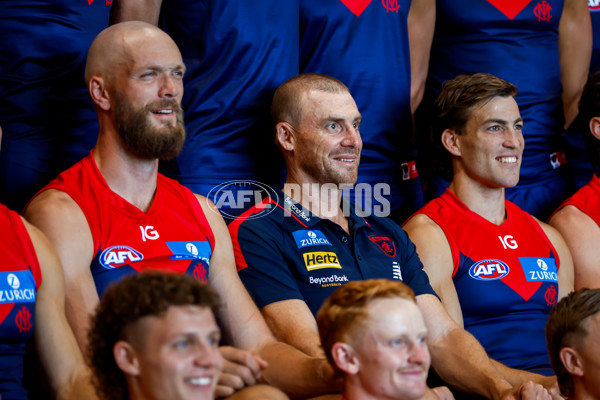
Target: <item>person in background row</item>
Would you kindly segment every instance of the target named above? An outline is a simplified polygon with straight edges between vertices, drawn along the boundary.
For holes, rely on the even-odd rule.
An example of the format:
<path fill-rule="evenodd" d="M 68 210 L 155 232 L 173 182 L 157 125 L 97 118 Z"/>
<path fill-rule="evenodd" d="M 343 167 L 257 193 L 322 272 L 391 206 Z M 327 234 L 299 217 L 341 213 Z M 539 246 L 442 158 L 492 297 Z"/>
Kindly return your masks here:
<path fill-rule="evenodd" d="M 331 368 L 325 359 L 311 358 L 275 340 L 243 286 L 236 273 L 230 238 L 222 218 L 212 202 L 158 173 L 158 162 L 176 155 L 184 144 L 185 132 L 180 104 L 183 93 L 184 64 L 177 46 L 165 32 L 150 24 L 134 21 L 111 26 L 100 33 L 90 47 L 86 69 L 89 91 L 97 111 L 100 129 L 97 143 L 90 155 L 62 174 L 42 190 L 26 208 L 25 217 L 45 232 L 57 250 L 64 266 L 67 295 L 67 315 L 82 349 L 86 348 L 89 317 L 107 286 L 126 275 L 149 269 L 159 269 L 188 274 L 208 284 L 223 297 L 223 306 L 218 311 L 225 345 L 220 348 L 225 361 L 223 378 L 217 389 L 217 396 L 226 396 L 246 387 L 247 396 L 266 397 L 276 389 L 263 386 L 255 390 L 253 385 L 261 378 L 295 395 L 313 395 L 331 390 Z"/>
<path fill-rule="evenodd" d="M 585 186 L 581 188 L 572 196 L 563 202 L 549 220 L 549 224 L 556 228 L 563 236 L 573 256 L 575 276 L 575 290 L 585 287 L 592 288 L 600 288 L 600 276 L 599 272 L 600 262 L 600 182 L 598 176 L 600 169 L 600 70 L 589 77 L 580 101 L 579 118 L 583 121 L 587 121 L 586 128 L 583 135 L 590 159 L 595 167 L 596 172 Z"/>
<path fill-rule="evenodd" d="M 341 286 L 323 303 L 316 318 L 323 349 L 330 362 L 344 377 L 344 398 L 348 400 L 379 399 L 416 400 L 423 397 L 427 388 L 426 381 L 431 358 L 427 346 L 427 330 L 421 313 L 416 303 L 413 291 L 402 282 L 380 279 L 348 282 Z M 451 394 L 446 394 L 447 398 L 452 398 Z"/>
<path fill-rule="evenodd" d="M 4 130 L 2 144 L 3 150 L 0 154 L 0 202 L 9 208 L 20 212 L 32 196 L 52 179 L 87 155 L 97 139 L 98 123 L 85 84 L 84 73 L 87 51 L 94 37 L 107 26 L 112 0 L 73 0 L 31 1 L 10 0 L 3 1 L 0 16 L 0 123 Z"/>
<path fill-rule="evenodd" d="M 556 304 L 549 316 L 546 327 L 546 339 L 551 361 L 556 374 L 562 395 L 572 400 L 595 399 L 600 399 L 600 389 L 598 360 L 600 359 L 600 344 L 598 340 L 598 333 L 600 329 L 600 289 L 589 289 L 585 288 L 571 293 Z"/>

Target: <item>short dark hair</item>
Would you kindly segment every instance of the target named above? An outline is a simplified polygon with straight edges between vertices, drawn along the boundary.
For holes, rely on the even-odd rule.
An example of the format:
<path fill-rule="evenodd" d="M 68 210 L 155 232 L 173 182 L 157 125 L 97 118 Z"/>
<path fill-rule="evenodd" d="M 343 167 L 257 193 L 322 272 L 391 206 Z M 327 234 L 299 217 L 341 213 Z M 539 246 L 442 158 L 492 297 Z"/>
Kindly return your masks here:
<path fill-rule="evenodd" d="M 496 97 L 515 97 L 519 91 L 516 86 L 491 74 L 485 73 L 478 73 L 471 75 L 458 75 L 454 79 L 444 82 L 441 92 L 435 101 L 433 113 L 435 117 L 432 124 L 431 139 L 433 143 L 433 161 L 436 169 L 442 173 L 447 180 L 452 178 L 451 156 L 441 143 L 441 137 L 444 130 L 451 129 L 460 135 L 464 133 L 464 129 L 475 107 L 483 106 Z"/>
<path fill-rule="evenodd" d="M 190 305 L 209 308 L 216 314 L 219 304 L 218 295 L 212 289 L 187 275 L 152 271 L 125 276 L 120 282 L 111 285 L 104 294 L 92 317 L 88 337 L 87 360 L 93 372 L 93 383 L 100 397 L 106 400 L 128 400 L 127 382 L 124 374 L 117 365 L 113 355 L 113 348 L 117 341 L 131 339 L 127 337 L 128 330 L 143 317 L 164 315 L 170 307 Z"/>
<path fill-rule="evenodd" d="M 437 116 L 441 129 L 440 134 L 446 129 L 452 129 L 461 134 L 472 113 L 474 107 L 484 105 L 496 97 L 515 97 L 518 92 L 517 87 L 510 83 L 493 75 L 486 73 L 478 73 L 471 75 L 460 75 L 451 80 L 444 83 L 441 92 L 435 102 L 436 107 L 438 112 Z"/>
<path fill-rule="evenodd" d="M 367 307 L 373 300 L 384 298 L 401 298 L 416 302 L 414 294 L 411 288 L 399 281 L 384 279 L 368 279 L 370 280 L 352 281 L 343 285 L 335 290 L 329 298 L 325 300 L 317 314 L 317 322 L 322 346 L 331 365 L 338 374 L 341 372 L 332 358 L 331 349 L 336 342 L 342 342 L 346 339 L 346 335 L 355 327 L 364 325 L 368 315 Z"/>
<path fill-rule="evenodd" d="M 596 168 L 600 171 L 600 140 L 593 136 L 590 130 L 589 123 L 593 117 L 600 117 L 600 69 L 589 76 L 581 96 L 579 104 L 579 114 L 576 120 L 577 124 L 576 129 L 580 130 L 584 139 L 588 153 Z"/>
<path fill-rule="evenodd" d="M 561 349 L 565 347 L 573 347 L 574 343 L 578 343 L 590 333 L 586 321 L 588 318 L 600 312 L 600 289 L 587 289 L 585 288 L 571 293 L 562 299 L 552 308 L 547 321 L 545 329 L 546 338 L 551 364 L 556 374 L 559 386 L 562 394 L 569 397 L 573 397 L 574 386 L 573 381 L 571 376 L 562 363 L 559 354 Z"/>
<path fill-rule="evenodd" d="M 274 126 L 280 122 L 287 122 L 295 126 L 300 123 L 302 112 L 300 105 L 300 96 L 304 93 L 313 90 L 321 91 L 329 93 L 336 93 L 349 92 L 348 87 L 343 83 L 337 79 L 330 76 L 318 73 L 310 72 L 297 75 L 289 79 L 279 86 L 274 94 L 271 106 L 271 115 Z"/>

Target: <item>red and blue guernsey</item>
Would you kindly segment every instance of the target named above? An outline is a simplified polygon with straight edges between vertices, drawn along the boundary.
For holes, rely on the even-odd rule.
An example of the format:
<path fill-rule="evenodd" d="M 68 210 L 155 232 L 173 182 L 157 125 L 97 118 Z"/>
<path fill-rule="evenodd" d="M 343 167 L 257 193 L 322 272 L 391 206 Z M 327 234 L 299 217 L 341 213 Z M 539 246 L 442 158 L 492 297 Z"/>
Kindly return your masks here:
<path fill-rule="evenodd" d="M 436 0 L 436 27 L 431 53 L 428 82 L 428 98 L 432 99 L 440 93 L 443 82 L 452 79 L 460 74 L 490 73 L 518 86 L 517 101 L 524 124 L 523 133 L 526 145 L 524 149 L 519 186 L 506 190 L 507 198 L 513 201 L 526 211 L 544 218 L 551 213 L 566 196 L 566 181 L 558 167 L 563 163 L 560 142 L 564 120 L 561 96 L 562 92 L 558 43 L 558 28 L 562 13 L 564 0 L 529 0 L 519 1 L 497 0 Z M 536 185 L 541 182 L 552 182 L 550 193 L 539 197 L 532 194 L 520 198 L 517 193 L 522 188 Z"/>
<path fill-rule="evenodd" d="M 28 233 L 22 221 L 17 213 L 0 204 L 0 252 L 3 260 L 0 266 L 0 399 L 27 399 L 27 391 L 22 387 L 23 373 L 23 363 L 26 342 L 32 337 L 34 331 L 33 326 L 35 311 L 36 294 L 42 279 L 37 257 Z"/>
<path fill-rule="evenodd" d="M 207 195 L 215 185 L 234 180 L 257 180 L 268 183 L 282 181 L 283 166 L 280 155 L 273 143 L 273 130 L 270 117 L 270 107 L 273 94 L 278 86 L 298 73 L 298 0 L 194 0 L 169 0 L 162 3 L 160 24 L 179 46 L 186 67 L 185 88 L 182 104 L 185 114 L 187 137 L 181 154 L 173 161 L 161 163 L 161 171 L 184 184 L 198 194 Z"/>
<path fill-rule="evenodd" d="M 88 48 L 95 37 L 101 30 L 107 27 L 112 0 L 6 0 L 2 2 L 0 17 L 0 122 L 3 132 L 0 156 L 0 202 L 15 210 L 21 210 L 35 193 L 60 173 L 87 155 L 96 142 L 98 130 L 98 122 L 84 79 L 84 72 Z"/>
<path fill-rule="evenodd" d="M 78 205 L 85 215 L 93 238 L 94 256 L 91 265 L 91 271 L 100 297 L 109 284 L 119 280 L 126 275 L 148 269 L 157 269 L 188 274 L 203 282 L 207 282 L 211 255 L 214 247 L 214 236 L 204 213 L 195 195 L 188 189 L 171 179 L 158 175 L 155 198 L 148 212 L 142 211 L 112 191 L 102 176 L 91 154 L 61 174 L 42 190 L 55 189 L 66 192 Z"/>
<path fill-rule="evenodd" d="M 412 142 L 412 121 L 410 105 L 410 87 L 411 77 L 407 19 L 412 0 L 378 1 L 302 0 L 300 4 L 300 72 L 316 72 L 333 76 L 347 85 L 363 117 L 360 128 L 363 144 L 358 179 L 358 183 L 385 183 L 390 185 L 391 193 L 386 197 L 390 203 L 393 218 L 400 223 L 423 205 L 422 189 L 414 161 L 416 156 L 415 146 Z"/>
<path fill-rule="evenodd" d="M 600 227 L 600 180 L 597 175 L 594 175 L 588 184 L 579 189 L 574 195 L 561 204 L 557 211 L 564 207 L 564 206 L 571 205 L 579 209 L 587 215 Z"/>
<path fill-rule="evenodd" d="M 506 220 L 502 225 L 497 226 L 473 212 L 450 191 L 446 190 L 442 196 L 428 203 L 419 212 L 428 216 L 442 228 L 450 246 L 454 265 L 453 279 L 461 306 L 465 328 L 477 338 L 491 357 L 511 367 L 552 375 L 545 339 L 544 329 L 549 312 L 557 300 L 559 259 L 556 251 L 536 220 L 511 202 L 506 201 Z"/>

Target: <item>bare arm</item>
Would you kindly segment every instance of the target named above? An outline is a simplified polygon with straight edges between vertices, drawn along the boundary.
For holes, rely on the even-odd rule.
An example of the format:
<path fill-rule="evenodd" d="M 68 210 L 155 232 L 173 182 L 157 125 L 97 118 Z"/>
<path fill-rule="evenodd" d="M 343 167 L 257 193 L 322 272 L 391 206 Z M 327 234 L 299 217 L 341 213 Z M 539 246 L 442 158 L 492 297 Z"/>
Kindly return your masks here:
<path fill-rule="evenodd" d="M 42 275 L 42 283 L 37 293 L 35 320 L 35 345 L 42 365 L 49 377 L 51 387 L 58 399 L 97 399 L 96 394 L 90 382 L 90 376 L 72 331 L 66 319 L 64 311 L 64 287 L 62 267 L 57 255 L 44 235 L 35 227 L 24 221 L 38 258 Z"/>
<path fill-rule="evenodd" d="M 25 218 L 45 234 L 56 251 L 63 266 L 64 279 L 66 292 L 66 315 L 80 348 L 84 353 L 87 345 L 87 333 L 89 326 L 89 316 L 99 301 L 93 278 L 91 274 L 90 266 L 93 256 L 93 241 L 87 221 L 83 213 L 76 203 L 65 193 L 55 190 L 49 190 L 42 193 L 34 199 L 25 211 Z"/>
<path fill-rule="evenodd" d="M 154 25 L 158 25 L 159 16 L 162 3 L 162 0 L 113 0 L 113 1 L 110 13 L 110 25 L 125 21 L 136 20 L 147 22 Z"/>
<path fill-rule="evenodd" d="M 411 70 L 411 109 L 413 114 L 422 100 L 428 71 L 430 51 L 434 33 L 436 14 L 436 7 L 435 0 L 414 0 L 411 5 L 408 16 L 408 30 L 410 50 Z"/>
<path fill-rule="evenodd" d="M 584 86 L 587 79 L 591 57 L 592 43 L 592 29 L 587 0 L 565 0 L 563 11 L 559 25 L 559 58 L 561 70 L 561 80 L 563 87 L 563 105 L 567 128 L 578 114 L 578 104 Z"/>
<path fill-rule="evenodd" d="M 441 304 L 433 295 L 419 295 L 417 301 L 423 313 L 429 332 L 429 345 L 432 356 L 432 365 L 443 380 L 462 391 L 479 394 L 489 398 L 497 399 L 521 388 L 527 389 L 520 395 L 530 396 L 541 388 L 526 381 L 543 377 L 523 371 L 511 369 L 490 359 L 484 349 L 474 337 L 462 328 L 463 323 L 460 305 L 452 279 L 453 264 L 450 246 L 441 228 L 427 216 L 420 214 L 410 219 L 404 227 L 415 246 L 434 289 L 443 302 Z M 505 373 L 516 379 L 514 383 L 509 380 Z"/>
<path fill-rule="evenodd" d="M 560 266 L 557 273 L 558 277 L 559 290 L 558 297 L 559 300 L 574 290 L 574 272 L 571 254 L 562 236 L 556 229 L 551 226 L 536 219 L 556 250 L 560 261 Z"/>
<path fill-rule="evenodd" d="M 314 357 L 325 357 L 320 341 L 316 320 L 308 307 L 304 301 L 296 299 L 291 299 L 273 303 L 263 307 L 262 312 L 268 325 L 273 332 L 276 338 Z"/>
<path fill-rule="evenodd" d="M 311 396 L 332 391 L 333 372 L 326 359 L 310 357 L 296 349 L 283 343 L 277 342 L 269 330 L 261 314 L 243 285 L 237 273 L 230 236 L 223 220 L 214 204 L 205 198 L 197 196 L 215 236 L 215 249 L 211 258 L 211 266 L 209 274 L 209 283 L 222 297 L 223 306 L 220 310 L 218 317 L 226 339 L 233 345 L 246 350 L 255 351 L 268 362 L 269 367 L 262 373 L 267 382 L 279 388 L 294 397 Z"/>
<path fill-rule="evenodd" d="M 553 215 L 548 223 L 559 231 L 571 252 L 574 265 L 574 289 L 577 290 L 585 287 L 592 288 L 600 288 L 600 274 L 598 273 L 600 266 L 600 227 L 587 215 L 576 207 L 571 205 L 567 205 Z"/>

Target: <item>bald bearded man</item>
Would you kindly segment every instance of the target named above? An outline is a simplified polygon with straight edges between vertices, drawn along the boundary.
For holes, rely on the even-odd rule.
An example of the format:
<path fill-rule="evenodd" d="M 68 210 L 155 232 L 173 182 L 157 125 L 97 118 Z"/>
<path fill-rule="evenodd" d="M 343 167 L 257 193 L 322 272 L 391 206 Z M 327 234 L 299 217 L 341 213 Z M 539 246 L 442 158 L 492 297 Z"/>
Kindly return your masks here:
<path fill-rule="evenodd" d="M 99 132 L 97 144 L 88 157 L 63 173 L 38 193 L 26 208 L 25 217 L 45 232 L 57 250 L 64 265 L 67 297 L 67 316 L 81 347 L 85 348 L 90 313 L 109 284 L 129 274 L 155 268 L 189 274 L 213 287 L 222 296 L 223 304 L 217 315 L 225 343 L 237 347 L 220 347 L 225 363 L 217 395 L 226 396 L 243 387 L 252 385 L 262 378 L 295 396 L 307 396 L 330 390 L 332 372 L 325 359 L 310 358 L 290 347 L 276 341 L 237 276 L 230 238 L 224 222 L 213 203 L 158 173 L 158 160 L 177 156 L 185 140 L 181 103 L 185 68 L 179 50 L 170 37 L 158 28 L 144 22 L 127 22 L 112 26 L 99 34 L 90 47 L 86 68 L 86 82 L 99 119 Z M 283 398 L 283 394 L 273 388 L 259 387 L 258 391 L 250 392 L 247 398 Z"/>

